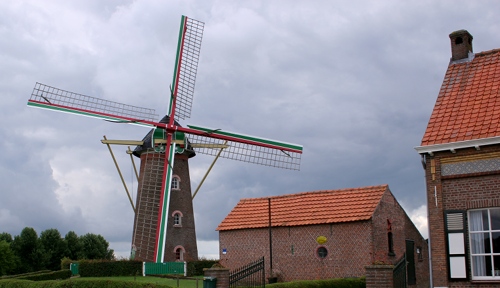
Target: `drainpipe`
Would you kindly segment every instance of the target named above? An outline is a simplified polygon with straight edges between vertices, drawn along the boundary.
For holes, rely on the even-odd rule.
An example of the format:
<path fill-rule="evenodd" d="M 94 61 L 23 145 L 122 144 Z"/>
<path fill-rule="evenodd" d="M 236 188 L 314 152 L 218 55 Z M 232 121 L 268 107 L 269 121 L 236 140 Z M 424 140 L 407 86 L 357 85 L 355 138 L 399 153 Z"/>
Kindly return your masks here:
<path fill-rule="evenodd" d="M 270 273 L 269 277 L 274 277 L 272 276 L 273 272 L 273 261 L 272 254 L 273 256 L 272 247 L 272 234 L 271 211 L 271 198 L 268 198 L 268 214 L 269 232 L 269 242 L 270 260 Z"/>
<path fill-rule="evenodd" d="M 431 241 L 431 237 L 429 221 L 429 207 L 427 207 L 428 230 L 428 244 L 429 270 L 430 283 L 430 287 L 433 287 L 433 283 L 432 262 Z M 427 180 L 426 179 L 426 155 L 422 153 L 421 158 L 422 166 L 424 170 L 424 180 Z M 429 203 L 429 199 L 427 191 L 427 186 L 428 185 L 425 185 L 426 196 L 427 200 L 427 206 Z M 425 181 L 426 184 L 427 184 L 427 182 Z"/>

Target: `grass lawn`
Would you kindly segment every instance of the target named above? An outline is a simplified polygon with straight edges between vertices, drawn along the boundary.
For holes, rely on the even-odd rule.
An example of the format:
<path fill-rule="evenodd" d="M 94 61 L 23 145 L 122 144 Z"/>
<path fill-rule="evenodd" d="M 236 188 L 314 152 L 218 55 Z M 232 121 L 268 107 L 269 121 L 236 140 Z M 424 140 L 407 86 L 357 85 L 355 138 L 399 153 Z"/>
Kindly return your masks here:
<path fill-rule="evenodd" d="M 125 281 L 134 281 L 146 283 L 160 284 L 164 284 L 168 285 L 172 287 L 193 288 L 203 288 L 203 276 L 193 277 L 199 280 L 187 279 L 178 279 L 180 280 L 169 278 L 163 278 L 151 276 L 137 276 L 134 280 L 134 276 L 121 276 L 119 277 L 78 277 L 70 279 L 73 281 L 84 281 L 87 279 L 92 279 L 92 280 L 96 279 L 103 280 L 103 279 Z"/>

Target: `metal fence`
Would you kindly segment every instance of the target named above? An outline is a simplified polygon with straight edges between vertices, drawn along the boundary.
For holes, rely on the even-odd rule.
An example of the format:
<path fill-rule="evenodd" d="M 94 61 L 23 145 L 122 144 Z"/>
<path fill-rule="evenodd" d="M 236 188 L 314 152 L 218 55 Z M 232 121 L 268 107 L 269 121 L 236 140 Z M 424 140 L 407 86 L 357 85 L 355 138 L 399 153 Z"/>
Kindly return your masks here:
<path fill-rule="evenodd" d="M 229 279 L 229 287 L 265 287 L 265 273 L 264 256 L 258 260 L 252 263 L 246 265 L 235 270 L 230 272 Z"/>

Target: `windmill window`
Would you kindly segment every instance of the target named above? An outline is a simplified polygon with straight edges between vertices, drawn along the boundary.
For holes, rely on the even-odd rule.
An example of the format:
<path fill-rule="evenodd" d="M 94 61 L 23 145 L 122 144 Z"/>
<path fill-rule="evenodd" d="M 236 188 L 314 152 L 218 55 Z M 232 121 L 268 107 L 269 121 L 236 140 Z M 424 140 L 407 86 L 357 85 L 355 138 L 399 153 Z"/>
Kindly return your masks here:
<path fill-rule="evenodd" d="M 176 246 L 174 250 L 175 252 L 175 257 L 176 261 L 184 261 L 184 255 L 185 251 L 183 247 L 181 246 Z"/>
<path fill-rule="evenodd" d="M 178 176 L 174 175 L 172 179 L 171 185 L 171 189 L 174 190 L 180 190 L 180 178 Z"/>
<path fill-rule="evenodd" d="M 182 220 L 183 214 L 179 211 L 174 211 L 172 214 L 174 222 L 174 227 L 182 227 Z"/>

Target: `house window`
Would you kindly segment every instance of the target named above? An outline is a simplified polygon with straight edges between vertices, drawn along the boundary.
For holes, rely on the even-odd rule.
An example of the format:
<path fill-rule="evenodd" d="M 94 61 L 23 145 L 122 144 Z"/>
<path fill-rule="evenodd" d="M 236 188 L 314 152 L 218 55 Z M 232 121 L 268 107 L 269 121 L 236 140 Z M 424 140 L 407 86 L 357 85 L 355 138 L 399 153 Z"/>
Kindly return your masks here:
<path fill-rule="evenodd" d="M 327 251 L 326 247 L 322 246 L 320 247 L 318 247 L 316 253 L 318 257 L 322 259 L 326 258 L 328 254 L 328 249 Z"/>
<path fill-rule="evenodd" d="M 488 208 L 490 209 L 474 210 L 469 211 L 469 228 L 470 250 L 471 253 L 470 258 L 472 270 L 472 279 L 500 279 L 500 208 Z"/>
<path fill-rule="evenodd" d="M 180 190 L 180 179 L 179 177 L 174 175 L 172 178 L 171 185 L 171 189 L 174 190 Z"/>

